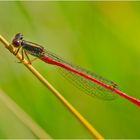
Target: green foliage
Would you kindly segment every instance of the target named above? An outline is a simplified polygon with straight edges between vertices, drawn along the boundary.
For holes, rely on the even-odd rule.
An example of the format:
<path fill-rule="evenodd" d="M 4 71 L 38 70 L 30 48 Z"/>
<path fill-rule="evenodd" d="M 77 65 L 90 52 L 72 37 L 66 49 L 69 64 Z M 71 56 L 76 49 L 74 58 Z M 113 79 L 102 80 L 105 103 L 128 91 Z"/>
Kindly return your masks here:
<path fill-rule="evenodd" d="M 140 41 L 139 37 L 140 31 L 140 2 L 53 2 L 49 1 L 39 2 L 0 2 L 0 34 L 10 40 L 16 33 L 20 32 L 24 34 L 26 40 L 29 40 L 45 46 L 49 50 L 76 64 L 80 65 L 114 81 L 119 84 L 121 90 L 132 96 L 140 98 L 139 92 L 140 88 Z M 15 63 L 18 61 L 0 44 L 0 87 L 22 108 L 47 132 L 54 138 L 91 138 L 90 134 L 85 129 L 65 107 L 21 64 Z M 119 97 L 115 100 L 109 102 L 96 99 L 88 96 L 71 85 L 62 77 L 57 73 L 54 67 L 37 60 L 33 64 L 63 95 L 67 99 L 74 105 L 87 120 L 106 138 L 140 138 L 140 128 L 138 124 L 140 120 L 140 113 L 139 108 L 128 101 Z M 35 137 L 19 120 L 12 116 L 13 115 L 1 102 L 0 107 L 0 127 L 0 138 L 33 138 Z M 14 127 L 8 127 L 14 124 Z"/>

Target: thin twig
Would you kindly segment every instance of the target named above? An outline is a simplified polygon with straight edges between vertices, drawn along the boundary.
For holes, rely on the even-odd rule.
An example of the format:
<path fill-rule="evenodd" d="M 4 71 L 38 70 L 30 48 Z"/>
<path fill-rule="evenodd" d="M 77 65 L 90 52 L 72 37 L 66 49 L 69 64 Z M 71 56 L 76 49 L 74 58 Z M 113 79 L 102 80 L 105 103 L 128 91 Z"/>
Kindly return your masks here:
<path fill-rule="evenodd" d="M 102 135 L 86 120 L 71 104 L 55 89 L 40 73 L 30 64 L 25 60 L 22 60 L 22 56 L 19 53 L 15 56 L 33 73 L 33 74 L 36 78 L 40 80 L 42 84 L 43 83 L 58 99 L 69 109 L 69 110 L 81 123 L 91 134 L 94 137 L 92 138 L 100 139 L 104 139 Z M 0 40 L 11 53 L 14 54 L 15 49 L 13 47 L 5 38 L 0 35 Z"/>
<path fill-rule="evenodd" d="M 51 139 L 51 138 L 39 125 L 20 107 L 8 96 L 0 89 L 0 100 L 4 102 L 9 109 L 15 114 L 17 118 L 21 120 L 33 133 L 35 135 L 39 138 L 42 139 Z"/>

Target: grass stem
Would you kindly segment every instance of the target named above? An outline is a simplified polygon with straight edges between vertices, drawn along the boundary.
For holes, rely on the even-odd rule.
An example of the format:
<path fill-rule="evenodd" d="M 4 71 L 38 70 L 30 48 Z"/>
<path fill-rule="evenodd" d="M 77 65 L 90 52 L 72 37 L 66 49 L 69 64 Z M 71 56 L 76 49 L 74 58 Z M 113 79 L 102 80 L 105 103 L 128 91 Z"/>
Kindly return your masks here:
<path fill-rule="evenodd" d="M 100 139 L 104 139 L 102 135 L 85 119 L 69 102 L 51 85 L 35 68 L 25 60 L 22 60 L 22 56 L 18 53 L 16 56 L 26 67 L 27 68 L 31 71 L 34 76 L 52 92 L 64 105 L 64 106 L 68 108 L 69 110 L 81 123 L 91 134 L 94 137 L 92 138 Z M 0 40 L 9 51 L 10 51 L 13 55 L 15 50 L 14 48 L 5 38 L 0 35 Z"/>
<path fill-rule="evenodd" d="M 0 101 L 3 101 L 5 105 L 9 108 L 8 109 L 12 111 L 12 113 L 14 113 L 17 118 L 21 121 L 32 131 L 34 135 L 38 137 L 40 139 L 51 139 L 51 138 L 39 125 L 20 107 L 5 93 L 0 89 Z"/>

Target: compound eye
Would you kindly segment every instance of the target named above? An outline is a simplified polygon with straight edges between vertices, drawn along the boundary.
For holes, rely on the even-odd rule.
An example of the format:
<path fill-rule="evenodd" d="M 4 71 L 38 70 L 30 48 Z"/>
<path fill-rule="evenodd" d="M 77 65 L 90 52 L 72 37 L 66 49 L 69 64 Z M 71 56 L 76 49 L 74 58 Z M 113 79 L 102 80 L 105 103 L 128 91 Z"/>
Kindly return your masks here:
<path fill-rule="evenodd" d="M 21 44 L 19 40 L 14 40 L 13 39 L 12 44 L 14 47 L 19 47 Z"/>

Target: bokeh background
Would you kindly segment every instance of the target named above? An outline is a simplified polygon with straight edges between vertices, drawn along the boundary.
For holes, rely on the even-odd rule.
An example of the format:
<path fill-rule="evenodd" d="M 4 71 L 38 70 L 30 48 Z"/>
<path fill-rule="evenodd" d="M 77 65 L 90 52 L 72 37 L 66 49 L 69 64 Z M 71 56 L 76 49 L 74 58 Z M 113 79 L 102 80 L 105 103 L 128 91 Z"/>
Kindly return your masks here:
<path fill-rule="evenodd" d="M 84 67 L 112 80 L 116 82 L 121 90 L 134 97 L 140 98 L 140 2 L 57 2 L 45 1 L 43 2 L 19 2 L 0 2 L 0 34 L 10 41 L 16 33 L 20 32 L 24 34 L 26 40 L 32 41 L 42 45 L 47 49 L 55 53 L 69 61 Z M 92 138 L 88 132 L 55 96 L 47 89 L 21 64 L 17 63 L 18 60 L 6 50 L 2 44 L 0 44 L 0 88 L 27 113 L 53 138 Z M 73 86 L 58 73 L 54 67 L 37 60 L 32 65 L 43 74 L 54 86 L 105 138 L 140 138 L 140 108 L 126 100 L 119 97 L 115 100 L 111 101 L 98 100 L 87 95 Z M 13 112 L 8 109 L 4 102 L 0 101 L 0 138 L 36 138 L 36 136 L 15 116 Z"/>

